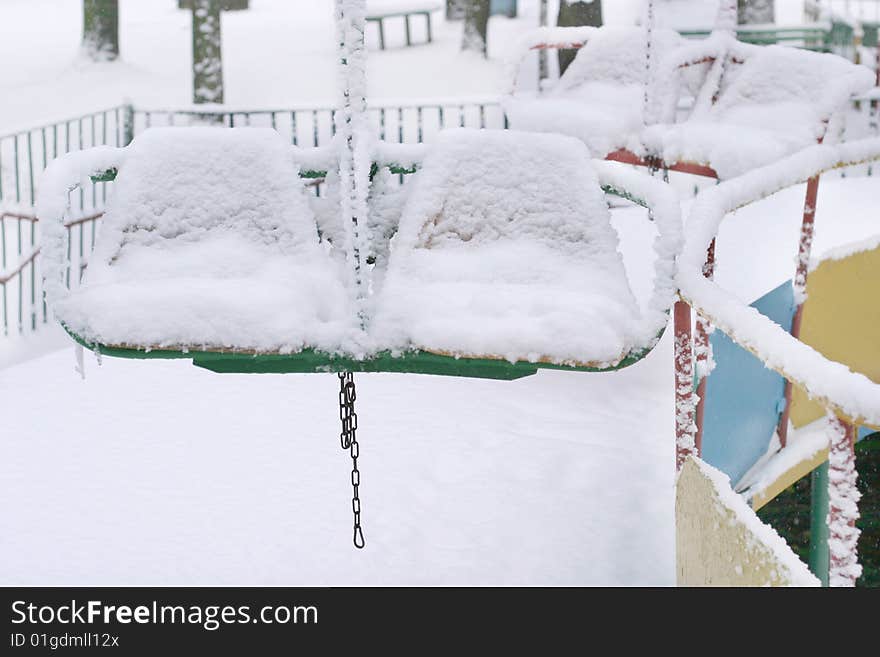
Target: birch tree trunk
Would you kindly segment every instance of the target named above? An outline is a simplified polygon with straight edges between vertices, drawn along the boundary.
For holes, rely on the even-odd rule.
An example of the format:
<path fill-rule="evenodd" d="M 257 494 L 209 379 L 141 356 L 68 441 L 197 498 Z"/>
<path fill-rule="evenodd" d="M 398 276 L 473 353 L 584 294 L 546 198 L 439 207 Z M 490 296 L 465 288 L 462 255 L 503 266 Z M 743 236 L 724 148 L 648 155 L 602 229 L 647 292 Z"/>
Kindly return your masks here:
<path fill-rule="evenodd" d="M 193 0 L 192 18 L 193 86 L 193 102 L 197 104 L 208 103 L 224 103 L 223 82 L 220 15 L 221 9 L 221 0 Z"/>

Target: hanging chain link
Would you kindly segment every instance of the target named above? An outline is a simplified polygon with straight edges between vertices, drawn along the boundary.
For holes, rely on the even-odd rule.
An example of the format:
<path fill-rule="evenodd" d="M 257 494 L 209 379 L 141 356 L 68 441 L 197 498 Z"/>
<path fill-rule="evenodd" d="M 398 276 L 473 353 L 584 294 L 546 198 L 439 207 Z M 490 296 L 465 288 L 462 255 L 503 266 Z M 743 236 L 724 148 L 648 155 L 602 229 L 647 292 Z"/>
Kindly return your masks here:
<path fill-rule="evenodd" d="M 357 415 L 353 406 L 357 396 L 352 372 L 339 372 L 338 376 L 340 381 L 339 402 L 342 430 L 340 434 L 340 445 L 343 450 L 349 450 L 352 462 L 351 481 L 353 494 L 352 499 L 353 525 L 353 544 L 359 549 L 364 547 L 365 543 L 360 521 L 360 501 L 359 497 L 360 475 L 358 467 L 359 446 L 356 435 L 357 425 Z"/>

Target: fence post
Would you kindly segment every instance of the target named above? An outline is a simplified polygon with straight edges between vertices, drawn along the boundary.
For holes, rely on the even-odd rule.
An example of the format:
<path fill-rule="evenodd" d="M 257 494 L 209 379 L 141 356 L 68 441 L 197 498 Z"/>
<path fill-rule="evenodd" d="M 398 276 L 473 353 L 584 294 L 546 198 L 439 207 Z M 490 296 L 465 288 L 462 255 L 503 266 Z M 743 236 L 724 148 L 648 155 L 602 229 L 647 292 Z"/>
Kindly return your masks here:
<path fill-rule="evenodd" d="M 130 103 L 123 104 L 123 146 L 128 146 L 134 138 L 134 106 Z"/>

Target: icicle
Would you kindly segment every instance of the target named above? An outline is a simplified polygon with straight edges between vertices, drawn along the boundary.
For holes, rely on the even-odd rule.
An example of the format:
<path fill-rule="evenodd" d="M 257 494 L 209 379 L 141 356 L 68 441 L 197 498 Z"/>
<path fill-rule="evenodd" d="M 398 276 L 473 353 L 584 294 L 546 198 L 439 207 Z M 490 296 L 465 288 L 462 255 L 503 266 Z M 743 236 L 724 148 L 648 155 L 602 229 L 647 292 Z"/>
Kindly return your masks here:
<path fill-rule="evenodd" d="M 99 349 L 96 347 L 93 352 L 95 355 L 97 365 L 100 367 L 102 366 L 102 355 Z"/>
<path fill-rule="evenodd" d="M 81 344 L 76 344 L 74 349 L 75 353 L 75 370 L 81 377 L 83 381 L 86 378 L 84 360 L 84 349 Z"/>
<path fill-rule="evenodd" d="M 828 486 L 829 494 L 829 512 L 827 518 L 829 536 L 828 540 L 830 556 L 829 585 L 833 587 L 853 587 L 863 569 L 858 563 L 857 544 L 860 531 L 855 524 L 859 517 L 858 502 L 861 496 L 856 486 L 857 478 L 854 449 L 854 428 L 830 413 L 828 419 L 830 437 Z"/>

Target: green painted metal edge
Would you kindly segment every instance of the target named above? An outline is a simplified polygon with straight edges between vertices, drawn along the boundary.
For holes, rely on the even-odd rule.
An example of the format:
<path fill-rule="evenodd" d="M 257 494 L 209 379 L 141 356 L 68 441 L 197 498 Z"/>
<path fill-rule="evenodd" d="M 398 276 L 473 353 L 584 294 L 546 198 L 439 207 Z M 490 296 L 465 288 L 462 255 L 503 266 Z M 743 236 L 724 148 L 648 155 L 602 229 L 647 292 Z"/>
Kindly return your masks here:
<path fill-rule="evenodd" d="M 91 182 L 95 183 L 102 182 L 110 182 L 114 181 L 116 177 L 118 172 L 116 168 L 111 168 L 102 172 L 96 173 L 90 176 Z"/>
<path fill-rule="evenodd" d="M 459 358 L 419 350 L 399 353 L 385 351 L 365 359 L 358 359 L 322 352 L 308 348 L 292 354 L 256 354 L 213 351 L 122 348 L 90 343 L 62 324 L 66 332 L 79 344 L 104 356 L 132 359 L 191 359 L 195 366 L 219 373 L 328 373 L 345 371 L 362 372 L 412 373 L 503 380 L 514 380 L 535 374 L 540 369 L 583 372 L 602 372 L 622 369 L 642 360 L 649 350 L 632 352 L 616 364 L 605 368 L 600 368 L 520 361 L 514 362 L 498 359 Z"/>

